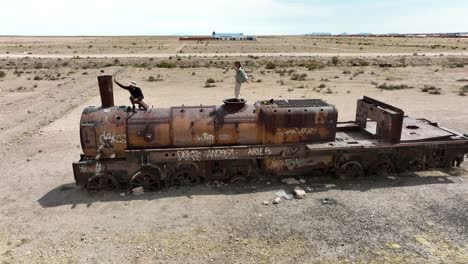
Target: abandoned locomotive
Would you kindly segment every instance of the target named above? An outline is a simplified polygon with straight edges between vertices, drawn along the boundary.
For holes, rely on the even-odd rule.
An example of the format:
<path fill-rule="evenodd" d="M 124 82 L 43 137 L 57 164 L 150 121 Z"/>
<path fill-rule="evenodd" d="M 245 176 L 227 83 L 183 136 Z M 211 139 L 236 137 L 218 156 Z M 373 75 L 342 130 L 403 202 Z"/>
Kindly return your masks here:
<path fill-rule="evenodd" d="M 325 174 L 332 173 L 344 178 L 352 178 L 369 174 L 383 174 L 407 170 L 414 171 L 437 167 L 459 166 L 468 150 L 468 135 L 443 128 L 425 119 L 416 119 L 405 116 L 403 110 L 368 97 L 358 100 L 355 122 L 338 122 L 338 113 L 335 107 L 319 99 L 277 100 L 260 101 L 250 105 L 242 100 L 225 100 L 222 106 L 181 106 L 132 111 L 126 106 L 114 106 L 113 97 L 112 76 L 99 76 L 98 80 L 101 96 L 102 106 L 84 108 L 80 123 L 80 134 L 83 153 L 79 162 L 73 163 L 74 176 L 77 184 L 93 190 L 142 187 L 148 191 L 175 185 L 192 185 L 204 180 L 228 180 L 232 182 L 246 180 L 260 173 L 267 175 Z"/>

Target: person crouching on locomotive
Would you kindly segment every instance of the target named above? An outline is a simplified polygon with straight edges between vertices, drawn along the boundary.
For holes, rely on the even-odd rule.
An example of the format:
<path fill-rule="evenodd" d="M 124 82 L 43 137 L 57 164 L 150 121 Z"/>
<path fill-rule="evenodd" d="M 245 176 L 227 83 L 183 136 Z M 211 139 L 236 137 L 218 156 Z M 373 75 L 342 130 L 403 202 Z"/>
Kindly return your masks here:
<path fill-rule="evenodd" d="M 135 111 L 135 104 L 139 104 L 138 105 L 141 110 L 142 107 L 145 111 L 148 109 L 148 105 L 143 101 L 144 97 L 144 96 L 140 88 L 136 86 L 136 82 L 134 81 L 130 82 L 128 86 L 125 86 L 119 83 L 114 76 L 114 80 L 117 85 L 124 89 L 129 91 L 131 95 L 130 100 L 132 104 L 132 110 Z"/>

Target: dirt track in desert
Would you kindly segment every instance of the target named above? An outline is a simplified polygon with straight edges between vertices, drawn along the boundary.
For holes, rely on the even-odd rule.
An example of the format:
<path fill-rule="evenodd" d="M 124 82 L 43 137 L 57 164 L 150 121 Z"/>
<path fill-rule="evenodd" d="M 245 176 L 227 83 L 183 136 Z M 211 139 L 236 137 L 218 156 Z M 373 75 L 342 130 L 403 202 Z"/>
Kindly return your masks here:
<path fill-rule="evenodd" d="M 148 103 L 155 106 L 217 104 L 233 94 L 233 61 L 242 60 L 251 80 L 240 92 L 248 102 L 273 98 L 320 98 L 337 106 L 341 122 L 354 119 L 356 100 L 366 95 L 399 107 L 408 115 L 427 118 L 453 130 L 468 132 L 468 76 L 467 39 L 306 38 L 308 37 L 263 37 L 256 42 L 216 42 L 182 43 L 172 37 L 106 38 L 55 38 L 0 37 L 0 79 L 0 225 L 0 261 L 4 263 L 333 263 L 468 263 L 468 167 L 465 162 L 460 169 L 408 173 L 350 181 L 341 181 L 328 176 L 318 178 L 303 175 L 303 189 L 310 188 L 304 200 L 283 201 L 277 205 L 262 205 L 263 200 L 273 201 L 278 190 L 292 191 L 293 187 L 273 178 L 243 186 L 207 184 L 170 189 L 137 196 L 129 193 L 122 197 L 119 192 L 89 193 L 74 184 L 71 163 L 80 156 L 79 121 L 82 109 L 90 105 L 100 105 L 96 77 L 103 73 L 114 75 L 123 82 L 136 81 L 143 90 Z M 115 102 L 119 105 L 128 105 L 128 93 L 115 87 Z M 405 88 L 391 90 L 379 88 L 383 83 Z M 214 79 L 213 87 L 205 87 L 208 78 Z M 267 62 L 275 64 L 275 69 L 266 69 Z M 40 58 L 34 58 L 34 54 L 45 54 Z M 293 80 L 296 74 L 305 78 Z"/>

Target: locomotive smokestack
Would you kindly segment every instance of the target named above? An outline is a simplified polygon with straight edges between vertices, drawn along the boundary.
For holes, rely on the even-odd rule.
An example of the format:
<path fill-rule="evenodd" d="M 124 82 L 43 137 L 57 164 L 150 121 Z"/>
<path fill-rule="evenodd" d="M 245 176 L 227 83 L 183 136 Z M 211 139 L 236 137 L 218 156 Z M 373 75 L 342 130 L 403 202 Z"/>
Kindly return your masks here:
<path fill-rule="evenodd" d="M 102 104 L 102 108 L 107 108 L 112 107 L 114 106 L 113 89 L 113 77 L 110 75 L 101 75 L 103 76 L 98 76 L 98 82 L 100 93 L 101 100 Z"/>

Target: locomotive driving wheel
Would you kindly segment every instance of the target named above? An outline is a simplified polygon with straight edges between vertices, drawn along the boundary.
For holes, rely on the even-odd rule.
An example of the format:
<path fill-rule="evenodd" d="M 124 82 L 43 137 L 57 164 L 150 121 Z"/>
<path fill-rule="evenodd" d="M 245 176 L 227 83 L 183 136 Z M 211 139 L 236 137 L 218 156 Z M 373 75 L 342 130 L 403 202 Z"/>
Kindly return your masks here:
<path fill-rule="evenodd" d="M 169 178 L 171 187 L 172 186 L 176 185 L 181 186 L 193 186 L 199 184 L 201 180 L 200 175 L 198 169 L 196 166 L 189 164 L 180 164 L 180 165 L 176 167 L 174 171 L 171 173 Z"/>
<path fill-rule="evenodd" d="M 161 188 L 161 175 L 159 171 L 160 170 L 155 169 L 151 170 L 147 169 L 143 169 L 143 170 L 136 172 L 132 177 L 130 182 L 131 186 L 132 189 L 138 187 L 142 187 L 146 191 L 152 191 L 157 190 Z"/>
<path fill-rule="evenodd" d="M 390 174 L 394 171 L 394 166 L 391 160 L 389 159 L 384 159 L 380 161 L 379 161 L 370 169 L 370 173 L 382 176 Z"/>
<path fill-rule="evenodd" d="M 355 161 L 349 161 L 340 166 L 339 170 L 337 172 L 338 177 L 341 179 L 353 179 L 358 178 L 364 176 L 364 170 L 362 166 L 359 162 Z"/>
<path fill-rule="evenodd" d="M 423 170 L 424 168 L 424 162 L 420 159 L 411 159 L 406 165 L 406 170 L 410 172 L 414 172 Z"/>
<path fill-rule="evenodd" d="M 86 188 L 90 191 L 98 191 L 105 190 L 110 191 L 115 190 L 119 188 L 119 184 L 115 177 L 112 175 L 108 173 L 102 173 L 94 175 L 90 178 L 89 179 Z"/>

